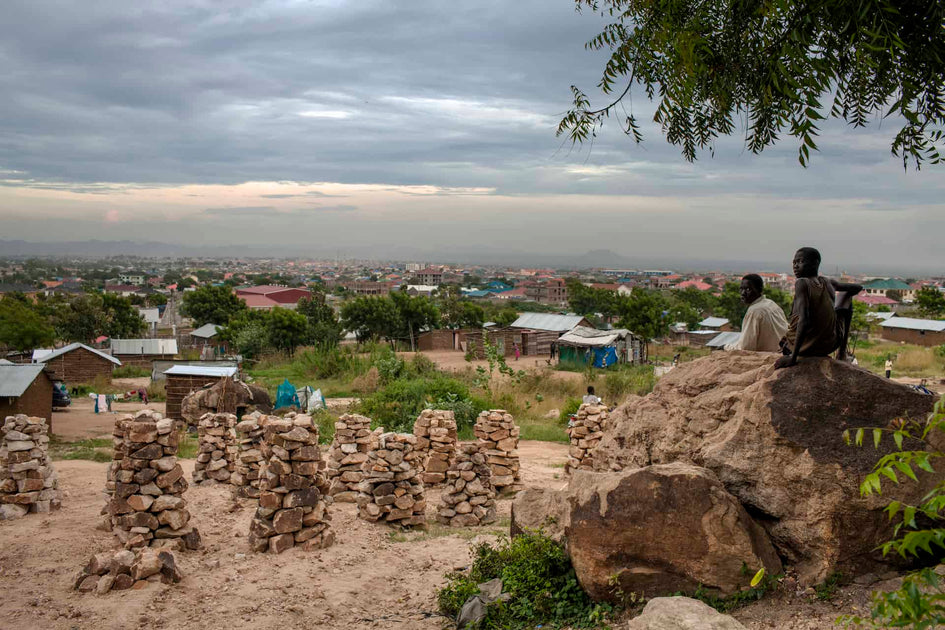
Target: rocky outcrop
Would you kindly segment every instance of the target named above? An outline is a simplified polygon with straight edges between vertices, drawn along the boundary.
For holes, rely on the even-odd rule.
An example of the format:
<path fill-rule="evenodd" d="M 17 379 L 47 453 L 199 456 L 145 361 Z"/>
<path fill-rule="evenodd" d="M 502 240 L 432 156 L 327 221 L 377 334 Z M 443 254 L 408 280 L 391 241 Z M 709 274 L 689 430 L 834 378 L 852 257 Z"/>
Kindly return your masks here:
<path fill-rule="evenodd" d="M 767 533 L 783 561 L 796 569 L 800 583 L 819 583 L 836 570 L 850 576 L 872 570 L 882 558 L 874 549 L 891 536 L 891 527 L 882 509 L 892 497 L 914 503 L 942 476 L 919 472 L 921 482 L 884 486 L 884 496 L 860 497 L 859 484 L 880 456 L 890 451 L 891 446 L 854 448 L 844 444 L 842 431 L 887 425 L 897 417 L 924 417 L 930 412 L 935 399 L 853 366 L 830 359 L 805 359 L 790 369 L 775 371 L 771 354 L 737 352 L 721 353 L 682 365 L 664 376 L 649 396 L 632 398 L 611 414 L 608 431 L 594 452 L 594 468 L 599 471 L 624 470 L 680 461 L 709 469 Z"/>
<path fill-rule="evenodd" d="M 596 600 L 619 599 L 619 593 L 634 593 L 647 597 L 678 592 L 693 592 L 701 585 L 727 596 L 748 585 L 755 572 L 763 567 L 772 576 L 782 572 L 781 563 L 766 534 L 709 470 L 686 464 L 676 463 L 612 473 L 576 472 L 565 495 L 564 512 L 553 520 L 563 525 L 568 550 L 581 586 Z M 516 501 L 516 518 L 536 512 Z"/>
<path fill-rule="evenodd" d="M 546 488 L 525 488 L 517 494 L 511 506 L 510 536 L 514 537 L 527 531 L 540 532 L 544 535 L 559 543 L 565 543 L 565 531 L 569 523 L 570 512 L 568 508 L 567 493 Z"/>
<path fill-rule="evenodd" d="M 690 598 L 676 596 L 656 598 L 649 601 L 640 615 L 629 622 L 626 630 L 745 630 L 744 626 L 732 617 L 720 613 L 704 603 Z"/>

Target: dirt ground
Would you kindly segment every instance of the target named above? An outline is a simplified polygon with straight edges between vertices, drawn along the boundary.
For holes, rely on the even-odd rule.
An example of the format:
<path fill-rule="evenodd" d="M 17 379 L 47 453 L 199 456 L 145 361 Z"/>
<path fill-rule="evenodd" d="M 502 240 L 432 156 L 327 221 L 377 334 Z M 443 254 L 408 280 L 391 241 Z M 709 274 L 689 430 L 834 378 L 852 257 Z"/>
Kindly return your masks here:
<path fill-rule="evenodd" d="M 469 564 L 471 547 L 479 541 L 494 541 L 506 532 L 511 499 L 499 499 L 499 524 L 453 531 L 434 525 L 426 532 L 400 533 L 388 527 L 358 520 L 353 504 L 334 504 L 332 512 L 337 544 L 326 550 L 307 553 L 292 549 L 278 556 L 250 553 L 246 539 L 253 508 L 249 501 L 235 504 L 226 486 L 191 486 L 184 495 L 205 543 L 201 551 L 175 554 L 185 579 L 178 585 L 149 584 L 144 590 L 113 592 L 103 597 L 71 590 L 73 577 L 92 554 L 114 548 L 111 534 L 97 529 L 107 465 L 86 461 L 56 461 L 65 498 L 61 511 L 0 523 L 0 628 L 32 629 L 225 628 L 357 630 L 371 628 L 432 630 L 449 626 L 437 613 L 434 591 L 444 583 L 444 573 Z M 749 629 L 788 628 L 827 630 L 837 615 L 865 605 L 867 589 L 857 587 L 840 593 L 829 603 L 819 602 L 810 594 L 780 595 L 749 606 L 735 614 Z M 542 442 L 522 442 L 520 449 L 525 486 L 562 488 L 567 484 L 562 469 L 567 457 L 567 445 Z M 426 495 L 431 507 L 438 504 L 439 491 L 431 488 Z M 182 461 L 189 479 L 194 460 Z"/>
<path fill-rule="evenodd" d="M 111 413 L 107 412 L 95 414 L 94 409 L 94 401 L 87 397 L 75 397 L 69 407 L 55 410 L 52 416 L 52 422 L 53 432 L 57 439 L 68 442 L 111 435 L 115 420 L 121 415 L 147 408 L 164 413 L 166 405 L 162 402 L 153 402 L 148 405 L 138 402 L 113 402 Z"/>

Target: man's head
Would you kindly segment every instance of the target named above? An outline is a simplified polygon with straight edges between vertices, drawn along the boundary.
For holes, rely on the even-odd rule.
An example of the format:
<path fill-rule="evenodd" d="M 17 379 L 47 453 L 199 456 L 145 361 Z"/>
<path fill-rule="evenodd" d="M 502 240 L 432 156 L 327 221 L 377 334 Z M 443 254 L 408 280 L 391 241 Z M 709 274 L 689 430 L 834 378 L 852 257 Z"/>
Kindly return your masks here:
<path fill-rule="evenodd" d="M 590 395 L 595 395 L 595 390 L 593 386 L 588 386 L 587 390 L 587 394 Z"/>
<path fill-rule="evenodd" d="M 804 277 L 816 277 L 819 272 L 819 268 L 821 261 L 821 255 L 817 249 L 809 247 L 803 247 L 796 251 L 793 261 L 793 267 L 794 275 L 799 278 Z"/>
<path fill-rule="evenodd" d="M 742 278 L 739 291 L 742 301 L 746 304 L 751 304 L 763 295 L 764 284 L 762 278 L 756 274 L 747 274 Z"/>

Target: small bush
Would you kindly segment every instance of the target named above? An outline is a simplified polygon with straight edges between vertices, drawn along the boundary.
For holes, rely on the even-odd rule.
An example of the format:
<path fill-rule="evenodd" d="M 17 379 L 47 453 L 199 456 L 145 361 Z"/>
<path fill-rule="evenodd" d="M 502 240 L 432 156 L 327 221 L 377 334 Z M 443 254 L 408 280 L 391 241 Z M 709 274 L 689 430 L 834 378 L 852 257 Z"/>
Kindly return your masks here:
<path fill-rule="evenodd" d="M 436 594 L 442 614 L 455 617 L 468 597 L 478 592 L 478 584 L 499 577 L 503 583 L 503 591 L 510 595 L 509 600 L 490 605 L 480 629 L 499 629 L 531 628 L 542 625 L 581 627 L 597 627 L 612 609 L 607 605 L 595 604 L 580 587 L 569 559 L 561 546 L 539 533 L 527 533 L 493 546 L 483 543 L 475 547 L 473 563 L 468 573 L 453 572 L 446 575 L 447 585 Z"/>
<path fill-rule="evenodd" d="M 434 402 L 434 408 L 440 410 L 453 411 L 458 430 L 473 427 L 479 414 L 488 408 L 482 405 L 481 399 L 468 398 L 460 398 L 458 395 L 450 393 Z"/>
<path fill-rule="evenodd" d="M 569 397 L 562 406 L 559 415 L 559 421 L 563 424 L 567 424 L 571 415 L 577 413 L 583 399 L 574 397 Z"/>
<path fill-rule="evenodd" d="M 150 401 L 157 401 L 162 402 L 166 401 L 166 382 L 162 380 L 163 381 L 152 381 L 147 388 L 147 394 Z"/>
<path fill-rule="evenodd" d="M 360 405 L 362 413 L 372 418 L 376 424 L 392 431 L 410 431 L 419 413 L 426 408 L 432 408 L 436 401 L 447 400 L 450 394 L 461 400 L 469 398 L 469 390 L 465 384 L 453 378 L 442 376 L 431 378 L 403 378 L 395 380 L 373 394 L 363 398 Z"/>
<path fill-rule="evenodd" d="M 630 395 L 645 395 L 651 392 L 656 382 L 653 368 L 649 366 L 630 366 L 625 368 L 607 372 L 604 378 L 603 394 L 607 403 L 613 405 L 619 405 Z"/>
<path fill-rule="evenodd" d="M 351 383 L 352 390 L 361 394 L 368 394 L 377 391 L 380 385 L 380 375 L 377 367 L 372 367 L 365 373 L 355 378 Z"/>
<path fill-rule="evenodd" d="M 318 409 L 312 415 L 313 421 L 319 430 L 319 442 L 323 444 L 330 444 L 334 438 L 335 430 L 335 423 L 338 418 L 327 409 Z"/>

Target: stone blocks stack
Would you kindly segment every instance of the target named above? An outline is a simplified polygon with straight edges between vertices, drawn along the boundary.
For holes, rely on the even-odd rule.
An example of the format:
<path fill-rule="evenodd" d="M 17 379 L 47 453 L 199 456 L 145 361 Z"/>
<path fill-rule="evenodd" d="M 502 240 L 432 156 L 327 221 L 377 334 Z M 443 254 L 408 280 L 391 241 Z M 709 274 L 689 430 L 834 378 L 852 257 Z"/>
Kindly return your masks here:
<path fill-rule="evenodd" d="M 259 505 L 251 524 L 249 542 L 254 551 L 279 553 L 295 546 L 310 550 L 328 547 L 334 542 L 334 534 L 329 525 L 330 517 L 328 506 L 332 500 L 327 494 L 328 484 L 324 474 L 320 470 L 321 458 L 318 446 L 318 430 L 309 415 L 291 414 L 285 418 L 267 417 L 264 423 L 264 439 L 260 446 L 265 461 L 261 469 Z"/>
<path fill-rule="evenodd" d="M 578 411 L 573 425 L 568 430 L 570 441 L 569 458 L 564 472 L 568 473 L 579 468 L 593 469 L 593 451 L 604 435 L 608 417 L 608 409 L 601 405 L 582 404 Z"/>
<path fill-rule="evenodd" d="M 403 526 L 425 525 L 425 508 L 424 487 L 420 478 L 418 468 L 421 453 L 415 450 L 417 439 L 413 434 L 385 433 L 379 436 L 375 450 L 369 451 L 367 461 L 363 464 L 364 480 L 359 484 L 358 505 L 358 517 L 373 522 L 382 521 Z"/>
<path fill-rule="evenodd" d="M 196 528 L 189 525 L 190 515 L 182 495 L 189 486 L 176 457 L 179 436 L 174 427 L 174 421 L 150 410 L 140 410 L 133 416 L 126 416 L 116 421 L 114 458 L 109 471 L 109 484 L 112 495 L 105 508 L 111 528 L 126 548 L 150 546 L 158 547 L 174 544 L 187 549 L 197 549 L 200 545 L 200 537 Z"/>
<path fill-rule="evenodd" d="M 233 473 L 230 478 L 231 483 L 236 486 L 238 495 L 247 498 L 258 499 L 260 494 L 260 471 L 263 460 L 261 445 L 264 435 L 263 425 L 267 416 L 255 412 L 246 416 L 239 422 L 234 427 L 237 434 L 238 452 Z"/>
<path fill-rule="evenodd" d="M 476 444 L 464 444 L 459 449 L 452 464 L 447 472 L 447 481 L 436 519 L 441 523 L 457 527 L 465 527 L 491 523 L 496 521 L 495 491 L 491 482 L 491 470 L 485 455 Z"/>
<path fill-rule="evenodd" d="M 2 439 L 0 446 L 0 520 L 22 517 L 29 513 L 46 513 L 61 507 L 61 493 L 58 489 L 57 475 L 48 454 L 48 429 L 46 419 L 19 414 L 6 417 L 1 429 Z"/>
<path fill-rule="evenodd" d="M 368 453 L 378 438 L 370 430 L 371 420 L 364 416 L 352 414 L 343 414 L 335 424 L 335 435 L 328 454 L 327 475 L 330 481 L 329 493 L 335 501 L 353 503 L 357 501 L 358 485 L 365 477 L 361 467 L 368 460 Z"/>
<path fill-rule="evenodd" d="M 417 438 L 416 450 L 425 454 L 421 461 L 422 479 L 425 486 L 429 487 L 441 484 L 446 481 L 446 472 L 449 468 L 456 449 L 457 435 L 457 425 L 452 411 L 436 410 L 427 410 L 422 411 L 414 426 L 414 434 Z"/>
<path fill-rule="evenodd" d="M 235 472 L 237 456 L 239 450 L 235 427 L 238 420 L 234 414 L 224 413 L 205 413 L 198 422 L 198 452 L 193 474 L 193 483 L 199 483 L 211 480 L 223 483 L 230 483 L 231 476 Z"/>
<path fill-rule="evenodd" d="M 133 550 L 121 550 L 117 552 L 105 552 L 94 555 L 74 579 L 74 589 L 83 592 L 95 592 L 101 596 L 109 592 L 145 587 L 148 582 L 160 581 L 165 584 L 177 583 L 181 581 L 183 576 L 177 566 L 173 553 L 165 550 L 157 551 L 146 547 Z"/>
<path fill-rule="evenodd" d="M 486 456 L 492 472 L 492 484 L 498 493 L 505 491 L 519 491 L 522 487 L 520 476 L 520 463 L 517 451 L 520 429 L 515 423 L 511 414 L 500 408 L 482 412 L 477 419 L 474 432 L 478 439 L 479 447 Z"/>

